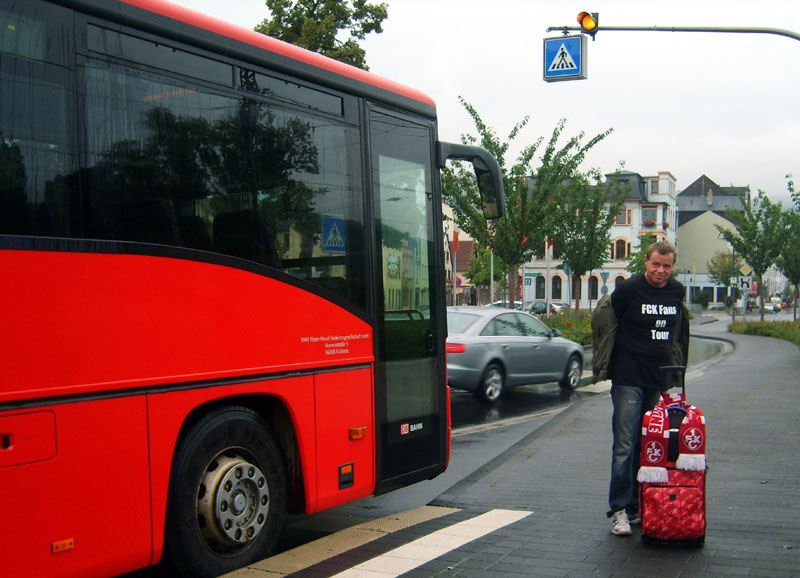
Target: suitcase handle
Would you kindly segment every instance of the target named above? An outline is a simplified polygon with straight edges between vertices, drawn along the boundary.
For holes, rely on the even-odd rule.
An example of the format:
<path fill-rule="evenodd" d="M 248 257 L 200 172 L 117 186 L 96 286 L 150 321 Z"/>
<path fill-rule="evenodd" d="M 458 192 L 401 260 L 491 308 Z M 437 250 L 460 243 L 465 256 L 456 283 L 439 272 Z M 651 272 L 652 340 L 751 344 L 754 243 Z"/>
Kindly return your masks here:
<path fill-rule="evenodd" d="M 685 377 L 686 365 L 668 365 L 664 366 L 660 366 L 659 369 L 664 372 L 672 372 L 683 373 L 684 377 L 681 381 L 681 386 L 682 394 L 686 395 L 685 394 Z M 674 386 L 670 385 L 665 389 L 669 390 Z M 673 380 L 670 378 L 669 383 L 671 384 Z"/>

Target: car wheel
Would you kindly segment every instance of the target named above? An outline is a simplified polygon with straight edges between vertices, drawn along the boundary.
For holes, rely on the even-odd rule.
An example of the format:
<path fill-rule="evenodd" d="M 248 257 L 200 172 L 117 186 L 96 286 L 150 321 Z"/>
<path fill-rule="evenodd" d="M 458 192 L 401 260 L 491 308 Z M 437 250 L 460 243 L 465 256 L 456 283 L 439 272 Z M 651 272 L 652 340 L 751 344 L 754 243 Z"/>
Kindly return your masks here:
<path fill-rule="evenodd" d="M 171 478 L 166 533 L 166 544 L 170 561 L 178 573 L 184 576 L 211 577 L 225 573 L 262 559 L 270 554 L 284 526 L 287 514 L 287 477 L 281 454 L 265 422 L 259 415 L 244 407 L 227 407 L 215 411 L 204 417 L 191 429 L 178 448 Z"/>
<path fill-rule="evenodd" d="M 482 401 L 489 403 L 494 403 L 501 397 L 504 385 L 504 374 L 502 368 L 497 363 L 491 363 L 484 371 L 478 390 L 476 392 L 478 398 Z"/>
<path fill-rule="evenodd" d="M 577 354 L 572 354 L 568 359 L 563 377 L 559 383 L 560 387 L 565 390 L 573 390 L 577 388 L 580 383 L 582 375 L 582 364 L 581 360 Z"/>

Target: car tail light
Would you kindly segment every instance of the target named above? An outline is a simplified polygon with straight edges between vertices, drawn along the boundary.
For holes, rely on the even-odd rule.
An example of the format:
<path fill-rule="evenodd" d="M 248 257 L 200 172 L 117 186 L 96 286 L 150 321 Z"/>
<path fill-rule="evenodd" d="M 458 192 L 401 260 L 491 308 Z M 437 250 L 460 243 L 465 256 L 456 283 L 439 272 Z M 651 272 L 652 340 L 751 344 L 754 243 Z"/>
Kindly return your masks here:
<path fill-rule="evenodd" d="M 452 343 L 447 342 L 446 345 L 446 353 L 461 353 L 465 352 L 466 348 L 466 344 Z"/>

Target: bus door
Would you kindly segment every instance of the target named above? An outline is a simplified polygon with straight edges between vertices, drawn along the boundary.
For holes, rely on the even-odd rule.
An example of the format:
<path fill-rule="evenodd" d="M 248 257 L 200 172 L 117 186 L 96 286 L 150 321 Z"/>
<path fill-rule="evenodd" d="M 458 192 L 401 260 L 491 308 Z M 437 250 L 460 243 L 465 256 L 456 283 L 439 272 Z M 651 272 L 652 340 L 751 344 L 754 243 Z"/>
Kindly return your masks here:
<path fill-rule="evenodd" d="M 434 194 L 433 165 L 432 161 L 433 123 L 426 124 L 373 110 L 370 116 L 370 129 L 373 202 L 377 242 L 376 304 L 378 352 L 376 366 L 376 416 L 378 425 L 376 493 L 382 493 L 408 483 L 433 477 L 444 469 L 446 456 L 446 411 L 444 355 L 438 350 L 443 339 L 443 321 L 438 313 L 440 292 L 435 289 L 444 281 L 438 279 L 442 250 L 437 241 L 437 235 L 441 236 L 441 209 L 439 196 Z"/>

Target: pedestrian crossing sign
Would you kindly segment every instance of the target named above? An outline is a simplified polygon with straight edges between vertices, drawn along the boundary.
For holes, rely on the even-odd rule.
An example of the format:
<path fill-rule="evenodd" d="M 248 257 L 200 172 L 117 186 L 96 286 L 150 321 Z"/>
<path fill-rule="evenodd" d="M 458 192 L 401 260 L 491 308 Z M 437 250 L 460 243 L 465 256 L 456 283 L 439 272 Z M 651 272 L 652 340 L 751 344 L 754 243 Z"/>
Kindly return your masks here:
<path fill-rule="evenodd" d="M 587 43 L 585 34 L 574 36 L 563 36 L 544 39 L 544 72 L 543 76 L 544 80 L 549 82 L 566 80 L 587 79 Z"/>
<path fill-rule="evenodd" d="M 345 253 L 346 247 L 344 223 L 344 219 L 336 217 L 324 216 L 322 230 L 322 248 L 325 253 Z"/>

